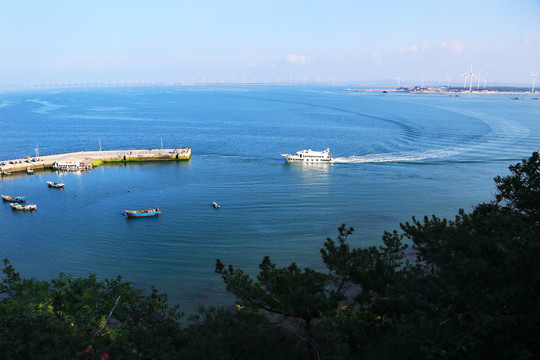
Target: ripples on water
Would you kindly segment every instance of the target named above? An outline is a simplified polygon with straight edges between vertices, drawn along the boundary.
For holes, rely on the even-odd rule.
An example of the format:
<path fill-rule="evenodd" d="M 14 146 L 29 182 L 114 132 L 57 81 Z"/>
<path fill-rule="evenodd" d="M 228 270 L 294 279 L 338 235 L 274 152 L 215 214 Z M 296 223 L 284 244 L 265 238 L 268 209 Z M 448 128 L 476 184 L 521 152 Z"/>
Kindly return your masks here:
<path fill-rule="evenodd" d="M 22 275 L 49 278 L 61 271 L 78 275 L 94 272 L 105 278 L 119 274 L 144 289 L 154 285 L 189 312 L 199 305 L 227 302 L 228 297 L 213 270 L 216 257 L 255 272 L 262 257 L 269 254 L 281 267 L 294 260 L 303 266 L 320 267 L 319 249 L 327 236 L 335 237 L 337 227 L 344 222 L 357 228 L 351 240 L 355 246 L 377 245 L 384 230 L 392 230 L 412 215 L 435 214 L 452 217 L 459 208 L 471 209 L 474 204 L 494 198 L 493 176 L 505 173 L 508 166 L 538 150 L 540 102 L 524 96 L 518 102 L 505 95 L 473 95 L 460 97 L 343 92 L 333 87 L 209 87 L 81 89 L 0 94 L 0 124 L 5 140 L 0 145 L 0 158 L 5 159 L 33 155 L 37 143 L 41 155 L 84 150 L 97 150 L 100 140 L 104 149 L 160 147 L 161 137 L 166 147 L 191 146 L 194 158 L 188 163 L 153 163 L 104 166 L 84 174 L 46 172 L 4 178 L 0 183 L 1 194 L 26 195 L 29 203 L 38 203 L 38 213 L 13 212 L 6 203 L 0 206 L 0 256 L 9 258 Z M 309 148 L 318 150 L 330 147 L 336 162 L 318 165 L 285 164 L 279 154 Z M 126 220 L 122 210 L 159 206 L 163 213 L 160 217 Z M 66 182 L 66 190 L 48 189 L 46 180 Z M 211 208 L 212 200 L 223 206 L 218 210 Z"/>

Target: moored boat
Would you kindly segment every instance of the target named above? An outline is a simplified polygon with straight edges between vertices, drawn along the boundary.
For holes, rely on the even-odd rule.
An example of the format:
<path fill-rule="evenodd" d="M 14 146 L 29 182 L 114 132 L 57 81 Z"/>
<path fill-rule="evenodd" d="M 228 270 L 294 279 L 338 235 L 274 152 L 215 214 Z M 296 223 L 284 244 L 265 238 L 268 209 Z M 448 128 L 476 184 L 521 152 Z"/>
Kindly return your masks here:
<path fill-rule="evenodd" d="M 49 187 L 58 188 L 64 188 L 65 184 L 63 183 L 56 183 L 51 181 L 47 181 L 47 183 Z"/>
<path fill-rule="evenodd" d="M 79 160 L 72 162 L 64 162 L 56 161 L 52 164 L 52 168 L 56 170 L 69 171 L 90 170 L 92 169 L 92 163 L 90 162 L 86 162 Z"/>
<path fill-rule="evenodd" d="M 26 205 L 17 203 L 13 203 L 9 205 L 14 209 L 12 210 L 17 210 L 28 211 L 37 210 L 37 205 L 35 204 L 28 204 Z"/>
<path fill-rule="evenodd" d="M 33 174 L 34 172 L 32 168 L 31 167 L 27 167 L 26 171 L 28 175 L 29 174 Z"/>
<path fill-rule="evenodd" d="M 150 208 L 152 209 L 140 210 L 125 210 L 126 215 L 129 217 L 142 217 L 160 215 L 161 213 L 159 209 L 160 208 Z"/>
<path fill-rule="evenodd" d="M 4 201 L 15 202 L 24 202 L 25 200 L 25 196 L 15 196 L 1 195 L 1 196 Z"/>
<path fill-rule="evenodd" d="M 315 163 L 328 163 L 332 161 L 332 154 L 329 154 L 329 148 L 325 149 L 327 150 L 321 151 L 314 151 L 310 149 L 298 151 L 295 155 L 287 154 L 281 154 L 282 158 L 283 156 L 287 162 L 292 162 Z"/>
<path fill-rule="evenodd" d="M 213 202 L 212 205 L 214 208 L 219 209 L 220 207 L 220 206 L 217 202 Z"/>

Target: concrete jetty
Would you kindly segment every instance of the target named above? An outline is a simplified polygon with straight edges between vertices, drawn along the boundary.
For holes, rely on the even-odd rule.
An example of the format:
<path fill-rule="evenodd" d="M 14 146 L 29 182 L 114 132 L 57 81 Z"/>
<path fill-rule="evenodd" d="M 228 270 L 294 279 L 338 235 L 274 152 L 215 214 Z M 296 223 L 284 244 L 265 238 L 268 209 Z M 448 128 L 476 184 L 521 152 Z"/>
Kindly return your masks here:
<path fill-rule="evenodd" d="M 52 168 L 54 163 L 73 163 L 82 162 L 87 165 L 99 166 L 104 163 L 115 162 L 159 161 L 173 160 L 188 161 L 191 157 L 191 148 L 183 147 L 185 148 L 166 149 L 128 150 L 87 151 L 34 157 L 24 157 L 26 158 L 0 161 L 0 174 L 7 175 L 16 172 L 20 172 L 27 171 L 28 167 L 33 171 L 48 168 Z"/>

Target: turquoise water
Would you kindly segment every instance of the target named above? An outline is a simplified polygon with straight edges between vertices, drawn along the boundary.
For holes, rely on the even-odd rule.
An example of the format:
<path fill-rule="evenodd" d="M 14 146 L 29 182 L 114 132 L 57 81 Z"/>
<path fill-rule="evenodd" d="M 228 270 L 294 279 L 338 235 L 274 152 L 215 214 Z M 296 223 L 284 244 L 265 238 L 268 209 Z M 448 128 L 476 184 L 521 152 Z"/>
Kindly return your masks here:
<path fill-rule="evenodd" d="M 155 148 L 160 147 L 192 147 L 192 161 L 102 166 L 84 174 L 47 172 L 7 177 L 0 181 L 1 194 L 26 195 L 28 203 L 39 204 L 37 213 L 13 212 L 7 203 L 0 204 L 0 257 L 7 257 L 23 275 L 46 279 L 63 272 L 84 276 L 91 272 L 107 278 L 120 274 L 140 288 L 157 287 L 188 312 L 200 305 L 222 303 L 228 300 L 223 284 L 213 271 L 216 257 L 254 272 L 263 256 L 268 255 L 282 267 L 295 260 L 302 266 L 320 267 L 319 250 L 327 236 L 334 237 L 341 222 L 356 228 L 352 241 L 357 246 L 378 244 L 384 230 L 393 230 L 413 215 L 453 216 L 459 208 L 471 209 L 475 204 L 493 199 L 494 189 L 493 176 L 506 174 L 508 165 L 525 158 L 540 147 L 540 101 L 524 94 L 513 100 L 514 95 L 471 95 L 451 96 L 346 92 L 337 87 L 195 86 L 49 90 L 0 93 L 0 160 L 35 155 L 36 143 L 41 155 L 86 150 L 109 149 Z M 319 150 L 329 147 L 338 162 L 331 164 L 308 165 L 284 163 L 280 155 L 308 148 Z M 163 212 L 160 217 L 126 220 L 122 210 L 157 207 Z M 66 183 L 65 190 L 47 188 L 47 180 Z M 221 210 L 212 209 L 212 200 L 221 204 Z"/>

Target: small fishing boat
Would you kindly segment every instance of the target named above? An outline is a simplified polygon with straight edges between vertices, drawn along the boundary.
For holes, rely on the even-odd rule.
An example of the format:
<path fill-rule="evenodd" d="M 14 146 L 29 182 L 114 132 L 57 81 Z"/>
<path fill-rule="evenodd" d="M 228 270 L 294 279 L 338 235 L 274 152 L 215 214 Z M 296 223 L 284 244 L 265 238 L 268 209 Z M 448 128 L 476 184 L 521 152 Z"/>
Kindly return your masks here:
<path fill-rule="evenodd" d="M 213 201 L 212 205 L 214 208 L 219 209 L 220 207 L 220 205 L 218 203 L 214 202 Z"/>
<path fill-rule="evenodd" d="M 29 204 L 25 205 L 16 203 L 13 203 L 9 205 L 11 206 L 13 210 L 17 210 L 28 211 L 37 210 L 37 205 L 35 204 Z"/>
<path fill-rule="evenodd" d="M 15 202 L 24 202 L 25 200 L 25 196 L 15 196 L 1 195 L 1 196 L 4 201 Z"/>
<path fill-rule="evenodd" d="M 161 213 L 158 208 L 150 208 L 152 209 L 140 210 L 125 210 L 126 215 L 129 217 L 142 217 L 160 215 Z"/>
<path fill-rule="evenodd" d="M 47 181 L 48 186 L 54 188 L 64 188 L 65 184 L 63 183 L 56 183 L 51 181 Z"/>
<path fill-rule="evenodd" d="M 28 175 L 29 174 L 33 174 L 34 172 L 32 168 L 31 167 L 27 167 L 26 171 Z"/>

